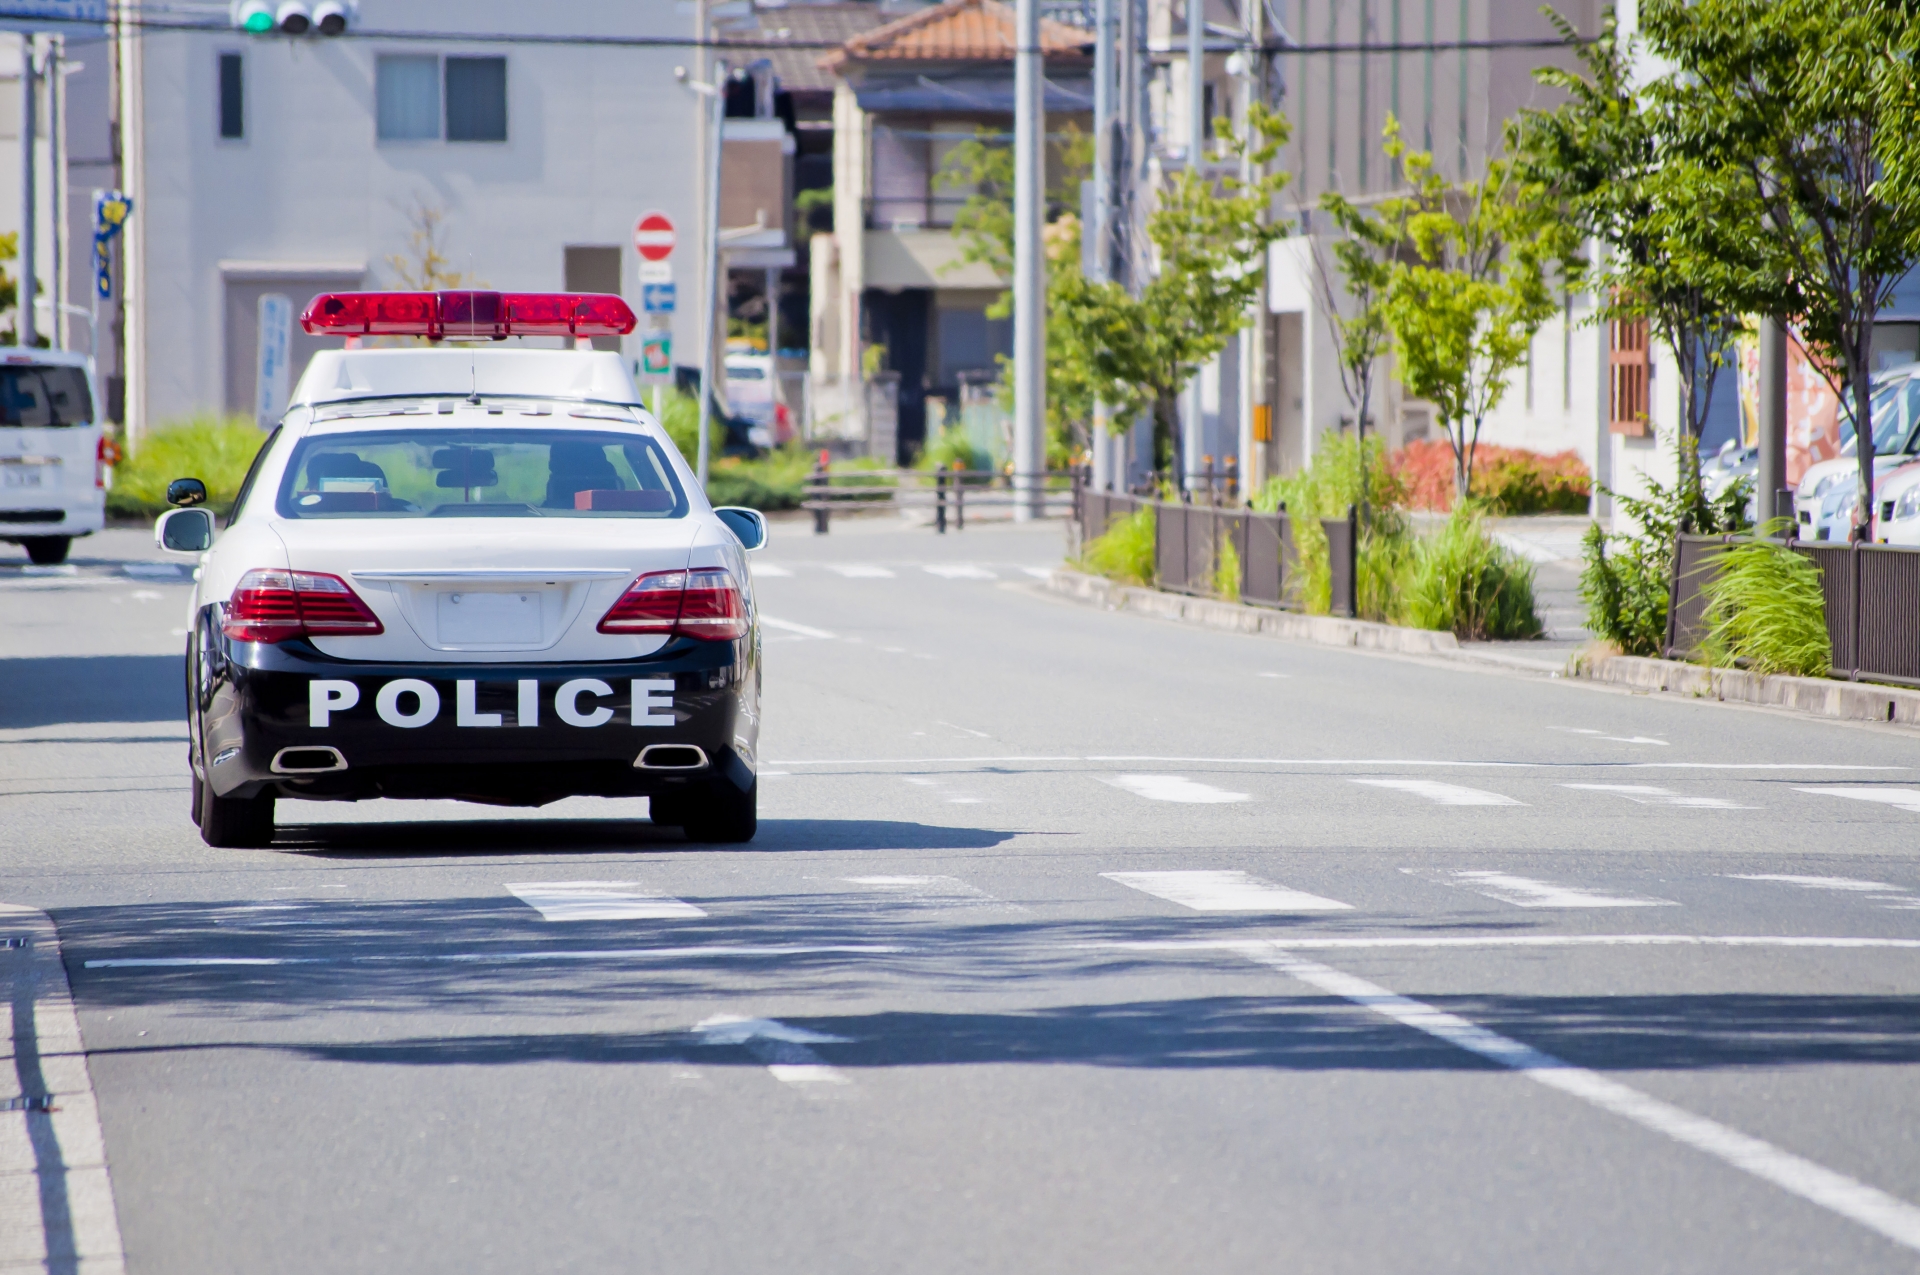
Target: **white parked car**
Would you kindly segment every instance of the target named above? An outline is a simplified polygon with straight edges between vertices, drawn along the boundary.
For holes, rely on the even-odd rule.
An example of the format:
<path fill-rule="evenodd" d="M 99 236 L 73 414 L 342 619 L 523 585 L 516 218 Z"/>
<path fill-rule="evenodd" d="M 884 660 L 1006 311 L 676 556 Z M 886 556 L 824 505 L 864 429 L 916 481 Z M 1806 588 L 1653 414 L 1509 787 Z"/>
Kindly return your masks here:
<path fill-rule="evenodd" d="M 672 443 L 649 414 L 617 353 L 485 346 L 324 351 L 313 358 L 280 425 L 261 448 L 222 530 L 216 530 L 197 480 L 176 480 L 155 536 L 166 549 L 200 553 L 188 644 L 193 815 L 213 846 L 264 845 L 272 838 L 276 797 L 339 800 L 410 796 L 528 807 L 579 794 L 650 797 L 653 822 L 681 826 L 692 840 L 745 841 L 755 833 L 761 651 L 746 552 L 765 543 L 766 521 L 754 510 L 712 509 Z M 617 297 L 452 293 L 354 294 L 317 297 L 302 322 L 314 334 L 597 335 L 631 331 L 633 314 Z"/>
<path fill-rule="evenodd" d="M 1878 543 L 1913 547 L 1920 546 L 1920 463 L 1911 463 L 1880 479 L 1876 492 L 1877 513 L 1873 538 Z"/>
<path fill-rule="evenodd" d="M 1912 462 L 1920 452 L 1920 364 L 1910 364 L 1878 374 L 1870 404 L 1875 454 L 1875 488 L 1885 473 Z M 1807 540 L 1846 540 L 1851 524 L 1851 515 L 1858 496 L 1849 496 L 1843 488 L 1858 483 L 1859 467 L 1854 437 L 1848 437 L 1839 456 L 1811 465 L 1802 477 L 1795 494 L 1796 535 Z"/>
<path fill-rule="evenodd" d="M 0 360 L 0 539 L 21 545 L 34 564 L 51 565 L 65 561 L 73 538 L 102 530 L 112 454 L 101 427 L 89 356 L 54 350 L 15 350 Z"/>
<path fill-rule="evenodd" d="M 748 439 L 757 447 L 770 448 L 790 440 L 793 431 L 787 425 L 787 413 L 777 394 L 777 363 L 771 356 L 752 353 L 732 352 L 727 355 L 724 367 L 727 404 L 730 412 L 749 422 Z"/>

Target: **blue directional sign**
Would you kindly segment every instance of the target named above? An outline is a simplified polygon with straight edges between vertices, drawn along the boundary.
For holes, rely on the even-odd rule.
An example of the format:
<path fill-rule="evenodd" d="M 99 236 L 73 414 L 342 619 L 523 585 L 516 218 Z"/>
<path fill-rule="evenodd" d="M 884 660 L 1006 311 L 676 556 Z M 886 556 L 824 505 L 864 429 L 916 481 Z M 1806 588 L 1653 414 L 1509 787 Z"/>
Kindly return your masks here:
<path fill-rule="evenodd" d="M 643 310 L 648 313 L 672 313 L 676 307 L 676 284 L 670 283 L 654 283 L 642 285 Z"/>

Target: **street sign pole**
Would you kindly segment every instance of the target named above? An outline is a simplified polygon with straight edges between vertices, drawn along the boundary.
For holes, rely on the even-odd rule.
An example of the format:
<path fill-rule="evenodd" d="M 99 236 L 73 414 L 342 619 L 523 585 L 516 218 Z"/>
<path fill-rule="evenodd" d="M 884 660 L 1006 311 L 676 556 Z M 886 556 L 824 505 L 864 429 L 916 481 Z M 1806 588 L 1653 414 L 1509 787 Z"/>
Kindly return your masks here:
<path fill-rule="evenodd" d="M 709 429 L 713 388 L 712 381 L 715 350 L 715 333 L 720 251 L 719 236 L 721 180 L 727 63 L 718 59 L 714 65 L 712 92 L 711 149 L 709 160 L 701 308 L 703 331 L 697 449 L 697 478 L 703 493 L 707 486 L 710 458 Z"/>
<path fill-rule="evenodd" d="M 1042 513 L 1046 407 L 1043 226 L 1045 193 L 1044 170 L 1044 83 L 1041 56 L 1038 0 L 1017 0 L 1016 19 L 1014 250 L 1014 357 L 1013 482 L 1015 493 L 1013 516 L 1016 521 L 1030 520 Z"/>

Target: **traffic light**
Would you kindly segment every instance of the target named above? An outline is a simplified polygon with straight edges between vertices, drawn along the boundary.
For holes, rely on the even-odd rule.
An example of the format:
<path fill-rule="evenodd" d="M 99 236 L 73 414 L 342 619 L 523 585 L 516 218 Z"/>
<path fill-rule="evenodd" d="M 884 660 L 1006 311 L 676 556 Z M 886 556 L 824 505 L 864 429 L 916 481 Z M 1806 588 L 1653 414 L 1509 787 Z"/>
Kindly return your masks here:
<path fill-rule="evenodd" d="M 291 36 L 303 36 L 315 33 L 330 37 L 343 35 L 357 16 L 357 0 L 323 0 L 311 5 L 303 0 L 233 0 L 230 11 L 232 26 L 253 34 L 279 34 Z"/>

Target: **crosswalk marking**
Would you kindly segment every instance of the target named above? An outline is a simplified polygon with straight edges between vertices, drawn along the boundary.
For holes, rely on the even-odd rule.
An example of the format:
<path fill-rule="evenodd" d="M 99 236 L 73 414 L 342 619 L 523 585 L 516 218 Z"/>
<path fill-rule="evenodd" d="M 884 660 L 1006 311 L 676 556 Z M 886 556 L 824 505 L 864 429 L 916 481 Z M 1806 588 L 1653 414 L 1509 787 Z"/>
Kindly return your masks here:
<path fill-rule="evenodd" d="M 982 567 L 969 564 L 939 564 L 937 565 L 923 565 L 922 570 L 927 573 L 948 579 L 997 580 L 995 573 Z"/>
<path fill-rule="evenodd" d="M 1464 871 L 1448 874 L 1451 882 L 1481 895 L 1524 908 L 1555 909 L 1678 906 L 1674 901 L 1649 897 L 1611 895 L 1595 891 L 1491 871 Z"/>
<path fill-rule="evenodd" d="M 1051 579 L 1055 568 L 1045 567 L 1026 566 L 1021 568 L 1022 572 L 1032 577 L 1043 580 Z"/>
<path fill-rule="evenodd" d="M 1847 878 L 1785 874 L 1721 874 L 1729 879 L 1787 884 L 1809 889 L 1864 893 L 1898 891 L 1902 888 L 1884 883 Z"/>
<path fill-rule="evenodd" d="M 751 574 L 756 577 L 773 578 L 790 578 L 795 574 L 788 568 L 772 563 L 751 563 Z"/>
<path fill-rule="evenodd" d="M 1178 775 L 1125 774 L 1112 776 L 1098 776 L 1102 781 L 1142 797 L 1154 800 L 1194 804 L 1236 803 L 1251 800 L 1248 794 L 1225 791 Z"/>
<path fill-rule="evenodd" d="M 1456 806 L 1500 806 L 1525 804 L 1507 796 L 1489 791 L 1429 780 L 1411 779 L 1356 779 L 1349 781 L 1358 784 L 1406 792 L 1443 805 Z"/>
<path fill-rule="evenodd" d="M 1202 912 L 1276 912 L 1283 913 L 1352 910 L 1349 904 L 1277 885 L 1236 870 L 1109 872 L 1101 876 L 1132 889 Z"/>
<path fill-rule="evenodd" d="M 846 578 L 853 579 L 878 578 L 894 578 L 895 572 L 877 565 L 856 563 L 843 564 L 827 564 L 828 569 Z"/>
<path fill-rule="evenodd" d="M 1682 794 L 1662 787 L 1647 785 L 1571 783 L 1560 785 L 1568 789 L 1609 792 L 1639 804 L 1662 805 L 1689 808 L 1738 810 L 1759 808 L 1745 805 L 1721 798 Z"/>
<path fill-rule="evenodd" d="M 569 881 L 553 882 L 506 883 L 504 888 L 540 912 L 544 921 L 555 922 L 642 919 L 690 919 L 707 916 L 703 910 L 681 900 L 643 889 L 638 883 L 629 881 Z"/>
<path fill-rule="evenodd" d="M 803 638 L 830 639 L 836 636 L 831 632 L 797 623 L 762 615 L 758 617 L 761 625 Z"/>
<path fill-rule="evenodd" d="M 1823 786 L 1797 788 L 1800 792 L 1827 795 L 1863 801 L 1886 804 L 1909 812 L 1920 813 L 1920 789 L 1903 788 Z"/>

